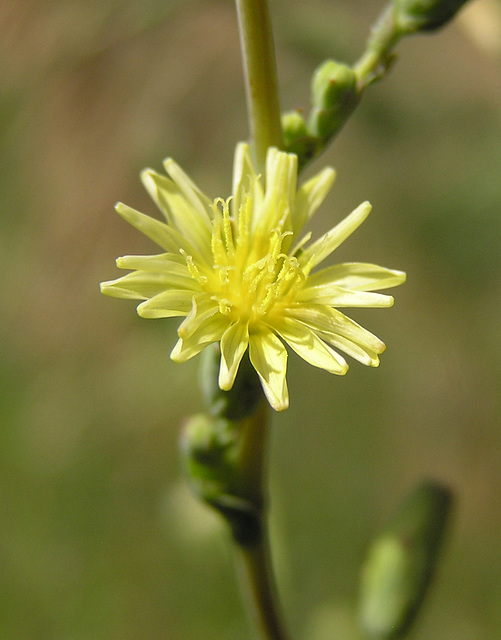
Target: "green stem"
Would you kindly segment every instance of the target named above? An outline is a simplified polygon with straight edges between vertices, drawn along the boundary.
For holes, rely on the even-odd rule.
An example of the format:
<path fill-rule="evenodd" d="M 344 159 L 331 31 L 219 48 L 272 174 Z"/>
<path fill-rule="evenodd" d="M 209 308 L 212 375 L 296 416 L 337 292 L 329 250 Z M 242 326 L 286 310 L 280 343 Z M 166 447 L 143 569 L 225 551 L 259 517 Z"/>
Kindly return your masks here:
<path fill-rule="evenodd" d="M 238 460 L 238 467 L 244 481 L 246 497 L 255 505 L 256 522 L 257 526 L 252 530 L 258 533 L 249 537 L 240 529 L 240 536 L 235 536 L 239 574 L 248 610 L 263 640 L 287 640 L 287 636 L 280 617 L 270 556 L 266 524 L 266 517 L 263 513 L 265 506 L 265 493 L 263 489 L 266 478 L 266 448 L 269 423 L 268 424 L 269 409 L 267 403 L 263 402 L 260 408 L 246 426 L 242 434 Z"/>
<path fill-rule="evenodd" d="M 256 627 L 260 632 L 263 640 L 287 640 L 287 636 L 277 612 L 275 590 L 270 564 L 268 546 L 264 536 L 256 543 L 249 546 L 238 546 L 238 552 L 239 570 L 247 601 L 248 607 Z"/>
<path fill-rule="evenodd" d="M 246 93 L 251 133 L 258 170 L 264 173 L 267 149 L 272 145 L 283 149 L 283 138 L 281 126 L 278 85 L 275 56 L 269 12 L 267 0 L 236 0 L 238 16 L 246 86 Z"/>
<path fill-rule="evenodd" d="M 360 59 L 353 67 L 358 79 L 359 90 L 361 91 L 372 82 L 383 77 L 388 70 L 393 60 L 392 50 L 404 34 L 397 28 L 395 20 L 395 11 L 393 5 L 389 5 L 383 12 L 377 22 L 372 28 L 372 32 L 367 44 L 366 50 Z"/>

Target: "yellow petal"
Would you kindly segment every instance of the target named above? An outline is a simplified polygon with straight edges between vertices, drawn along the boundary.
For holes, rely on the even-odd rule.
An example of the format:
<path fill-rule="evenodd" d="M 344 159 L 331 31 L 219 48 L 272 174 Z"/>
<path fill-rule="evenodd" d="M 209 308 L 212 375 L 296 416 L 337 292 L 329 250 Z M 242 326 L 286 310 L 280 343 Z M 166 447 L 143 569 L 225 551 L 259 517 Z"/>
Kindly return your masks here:
<path fill-rule="evenodd" d="M 193 291 L 184 290 L 167 290 L 142 303 L 137 307 L 137 311 L 140 316 L 146 318 L 160 318 L 180 316 L 186 316 L 189 312 L 192 306 Z"/>
<path fill-rule="evenodd" d="M 221 360 L 219 374 L 219 387 L 224 390 L 228 390 L 232 388 L 241 360 L 248 346 L 249 340 L 248 324 L 240 321 L 230 326 L 223 335 L 221 341 Z"/>
<path fill-rule="evenodd" d="M 204 216 L 200 212 L 179 188 L 177 184 L 165 176 L 159 174 L 152 170 L 146 170 L 141 173 L 141 178 L 146 189 L 166 217 L 170 227 L 176 230 L 184 239 L 183 247 L 188 245 L 190 254 L 194 252 L 206 259 L 210 259 L 210 250 L 211 224 L 209 213 L 202 208 Z"/>
<path fill-rule="evenodd" d="M 287 308 L 287 314 L 299 320 L 308 326 L 313 330 L 328 335 L 339 335 L 360 346 L 369 353 L 379 354 L 385 350 L 385 344 L 376 336 L 364 328 L 340 311 L 320 304 L 300 304 Z"/>
<path fill-rule="evenodd" d="M 348 355 L 366 366 L 377 367 L 380 362 L 377 354 L 342 336 L 334 333 L 327 333 L 319 332 L 318 334 L 324 341 Z"/>
<path fill-rule="evenodd" d="M 266 172 L 265 197 L 258 218 L 254 220 L 254 231 L 256 235 L 266 235 L 271 231 L 278 228 L 282 231 L 292 231 L 292 220 L 291 216 L 294 204 L 297 182 L 297 156 L 293 154 L 283 153 L 274 148 L 269 148 L 267 156 Z"/>
<path fill-rule="evenodd" d="M 264 329 L 258 333 L 249 335 L 249 354 L 251 362 L 253 366 L 259 375 L 264 392 L 270 404 L 275 410 L 280 411 L 287 409 L 289 402 L 288 392 L 286 380 L 287 358 L 287 352 L 284 346 L 276 335 L 270 329 Z"/>
<path fill-rule="evenodd" d="M 124 269 L 137 269 L 135 273 L 140 274 L 147 286 L 149 280 L 158 290 L 154 289 L 144 297 L 152 297 L 163 290 L 170 289 L 185 289 L 194 293 L 200 291 L 200 283 L 192 277 L 187 267 L 184 259 L 180 256 L 181 261 L 171 260 L 172 254 L 163 254 L 159 256 L 125 256 L 117 259 L 117 267 Z M 136 277 L 140 277 L 132 273 L 124 277 L 132 280 Z M 159 288 L 163 284 L 163 289 Z"/>
<path fill-rule="evenodd" d="M 191 336 L 196 332 L 204 325 L 211 322 L 213 317 L 217 314 L 219 315 L 219 306 L 212 298 L 210 294 L 204 293 L 200 293 L 193 296 L 191 309 L 183 322 L 178 329 L 178 333 L 181 338 L 185 340 Z"/>
<path fill-rule="evenodd" d="M 182 238 L 172 229 L 164 223 L 139 212 L 122 203 L 117 203 L 115 208 L 121 217 L 165 250 L 173 253 L 177 253 L 180 247 L 185 247 L 182 243 Z"/>
<path fill-rule="evenodd" d="M 164 162 L 164 166 L 167 172 L 192 208 L 196 209 L 201 219 L 210 224 L 210 209 L 212 202 L 198 187 L 191 179 L 172 158 L 167 158 Z"/>
<path fill-rule="evenodd" d="M 235 219 L 237 220 L 240 209 L 250 190 L 253 192 L 252 198 L 258 211 L 260 209 L 263 197 L 263 191 L 258 179 L 253 163 L 250 148 L 247 143 L 239 143 L 236 148 L 235 152 L 233 170 L 233 186 L 232 190 L 233 196 L 233 208 Z"/>
<path fill-rule="evenodd" d="M 319 173 L 303 184 L 297 192 L 295 202 L 293 218 L 293 229 L 295 233 L 299 233 L 300 231 L 322 203 L 330 190 L 335 179 L 336 174 L 333 168 L 326 167 Z"/>
<path fill-rule="evenodd" d="M 397 286 L 405 282 L 406 276 L 405 272 L 390 269 L 373 264 L 367 263 L 341 263 L 326 268 L 311 275 L 308 279 L 307 283 L 308 287 L 313 287 L 325 285 L 333 283 L 347 289 L 362 291 L 373 291 L 381 289 L 385 289 Z"/>
<path fill-rule="evenodd" d="M 124 269 L 134 269 L 155 272 L 159 272 L 175 270 L 180 276 L 183 272 L 189 277 L 191 277 L 184 258 L 180 254 L 166 253 L 153 255 L 128 255 L 117 258 L 117 267 Z"/>
<path fill-rule="evenodd" d="M 175 280 L 170 274 L 160 273 L 151 273 L 143 271 L 136 271 L 114 280 L 101 283 L 101 292 L 106 295 L 119 298 L 145 300 L 154 297 L 168 289 L 177 288 Z M 193 289 L 190 294 L 190 300 L 193 293 Z"/>
<path fill-rule="evenodd" d="M 326 370 L 332 374 L 343 375 L 347 372 L 348 366 L 345 360 L 325 343 L 310 329 L 301 323 L 289 318 L 283 318 L 281 322 L 273 325 L 273 327 L 277 332 L 297 354 L 307 362 L 312 365 Z"/>
<path fill-rule="evenodd" d="M 339 246 L 362 224 L 369 214 L 371 210 L 371 206 L 369 202 L 364 202 L 336 226 L 303 251 L 299 259 L 301 266 L 306 267 L 310 270 L 326 258 Z"/>
<path fill-rule="evenodd" d="M 199 326 L 197 330 L 188 337 L 179 339 L 170 355 L 171 359 L 177 362 L 184 362 L 196 355 L 209 345 L 215 342 L 220 341 L 230 322 L 227 317 L 220 314 L 215 314 L 203 324 Z"/>
<path fill-rule="evenodd" d="M 353 291 L 339 286 L 335 284 L 327 284 L 313 287 L 306 286 L 297 293 L 296 298 L 296 302 L 309 302 L 336 307 L 355 307 L 378 308 L 385 308 L 393 306 L 394 302 L 394 297 L 384 294 L 362 291 Z"/>

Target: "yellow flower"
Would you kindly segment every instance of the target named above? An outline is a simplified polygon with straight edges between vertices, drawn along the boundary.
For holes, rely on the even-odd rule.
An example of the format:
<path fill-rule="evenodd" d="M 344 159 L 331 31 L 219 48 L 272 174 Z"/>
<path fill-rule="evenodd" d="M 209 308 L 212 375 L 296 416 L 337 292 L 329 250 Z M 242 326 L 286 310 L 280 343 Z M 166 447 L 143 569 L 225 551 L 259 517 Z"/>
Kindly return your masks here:
<path fill-rule="evenodd" d="M 171 158 L 164 162 L 168 177 L 146 169 L 142 174 L 143 183 L 167 220 L 162 223 L 119 202 L 116 209 L 122 217 L 159 245 L 165 253 L 148 256 L 127 256 L 117 259 L 117 267 L 133 271 L 118 279 L 102 283 L 101 292 L 114 297 L 143 300 L 137 307 L 139 315 L 146 318 L 185 317 L 178 329 L 179 339 L 170 356 L 177 362 L 187 361 L 212 343 L 220 342 L 221 360 L 218 383 L 222 390 L 231 390 L 242 358 L 247 351 L 273 409 L 282 410 L 289 406 L 286 379 L 287 357 L 286 344 L 307 362 L 335 374 L 345 374 L 349 366 L 336 348 L 369 366 L 377 366 L 385 345 L 379 339 L 342 313 L 340 307 L 390 307 L 394 298 L 373 291 L 398 285 L 405 281 L 405 273 L 366 263 L 342 263 L 311 272 L 327 257 L 365 220 L 371 208 L 368 202 L 362 204 L 336 226 L 310 245 L 311 232 L 298 239 L 298 235 L 324 199 L 336 175 L 331 168 L 326 168 L 297 189 L 297 157 L 271 148 L 268 152 L 264 180 L 256 173 L 248 145 L 241 143 L 236 148 L 233 181 L 233 196 L 227 200 L 207 198 Z"/>

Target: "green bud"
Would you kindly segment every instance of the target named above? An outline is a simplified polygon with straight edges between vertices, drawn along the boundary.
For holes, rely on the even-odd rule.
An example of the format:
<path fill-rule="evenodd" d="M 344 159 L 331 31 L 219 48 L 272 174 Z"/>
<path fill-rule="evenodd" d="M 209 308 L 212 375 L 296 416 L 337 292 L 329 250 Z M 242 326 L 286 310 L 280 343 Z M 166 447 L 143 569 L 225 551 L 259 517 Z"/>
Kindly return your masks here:
<path fill-rule="evenodd" d="M 197 464 L 204 468 L 220 467 L 221 461 L 229 447 L 235 440 L 238 434 L 237 429 L 230 421 L 222 418 L 214 418 L 201 413 L 190 417 L 185 423 L 182 433 L 181 446 L 191 464 Z"/>
<path fill-rule="evenodd" d="M 181 458 L 185 474 L 192 490 L 196 496 L 218 511 L 230 524 L 235 540 L 242 545 L 249 545 L 256 541 L 261 534 L 262 491 L 259 471 L 260 461 L 260 451 L 254 453 L 251 446 L 254 431 L 262 429 L 262 413 L 240 421 L 214 417 L 204 414 L 196 414 L 186 421 L 181 436 Z"/>
<path fill-rule="evenodd" d="M 434 571 L 437 557 L 451 505 L 451 494 L 448 489 L 435 483 L 425 483 L 418 487 L 396 513 L 383 533 L 371 545 L 362 573 L 359 611 L 361 623 L 368 637 L 378 640 L 395 640 L 403 636 L 414 619 Z"/>
<path fill-rule="evenodd" d="M 263 400 L 262 388 L 257 374 L 250 362 L 247 354 L 243 357 L 232 389 L 228 391 L 221 390 L 218 384 L 218 380 L 220 361 L 220 353 L 218 344 L 205 348 L 202 353 L 200 373 L 200 383 L 203 395 L 211 415 L 232 420 L 240 420 L 255 413 L 260 406 Z"/>
<path fill-rule="evenodd" d="M 357 88 L 357 77 L 354 71 L 349 66 L 327 59 L 314 73 L 311 87 L 313 107 L 309 117 L 308 128 L 311 135 L 319 137 L 325 141 L 339 131 L 358 103 L 359 99 Z"/>
<path fill-rule="evenodd" d="M 211 504 L 218 495 L 228 491 L 228 487 L 232 484 L 232 471 L 227 459 L 228 452 L 238 436 L 237 432 L 229 420 L 213 418 L 205 414 L 197 414 L 187 420 L 181 434 L 181 457 L 187 477 L 194 492 L 203 500 Z"/>
<path fill-rule="evenodd" d="M 282 123 L 285 145 L 287 146 L 296 139 L 308 136 L 308 132 L 304 118 L 300 111 L 295 110 L 282 114 Z"/>
<path fill-rule="evenodd" d="M 299 111 L 292 111 L 282 114 L 282 126 L 284 141 L 284 147 L 287 152 L 294 153 L 298 156 L 300 167 L 316 156 L 321 147 L 321 139 L 311 136 L 308 131 L 304 118 Z"/>
<path fill-rule="evenodd" d="M 346 95 L 356 92 L 356 73 L 347 65 L 331 60 L 327 60 L 315 70 L 312 81 L 312 102 L 313 106 L 325 109 L 335 108 L 346 99 Z"/>
<path fill-rule="evenodd" d="M 423 31 L 431 31 L 440 28 L 453 18 L 457 12 L 468 0 L 393 0 L 395 11 L 395 17 L 396 23 L 400 31 L 404 33 L 413 33 Z"/>

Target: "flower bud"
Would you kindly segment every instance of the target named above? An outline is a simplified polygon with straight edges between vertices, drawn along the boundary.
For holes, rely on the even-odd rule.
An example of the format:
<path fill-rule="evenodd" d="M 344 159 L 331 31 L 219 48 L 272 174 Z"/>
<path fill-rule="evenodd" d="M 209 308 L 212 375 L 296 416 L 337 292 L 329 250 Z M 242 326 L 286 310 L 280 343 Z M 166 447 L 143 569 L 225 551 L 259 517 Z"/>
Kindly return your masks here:
<path fill-rule="evenodd" d="M 435 483 L 425 483 L 417 488 L 394 516 L 387 528 L 371 545 L 361 577 L 361 588 L 359 609 L 361 623 L 368 637 L 380 640 L 395 640 L 402 637 L 414 619 L 434 571 L 437 555 L 443 535 L 451 504 L 451 495 L 448 489 Z"/>
<path fill-rule="evenodd" d="M 214 418 L 205 414 L 196 414 L 186 421 L 182 430 L 180 444 L 182 465 L 192 490 L 198 497 L 210 505 L 216 508 L 220 498 L 228 493 L 233 482 L 234 470 L 227 460 L 229 450 L 237 438 L 237 434 L 230 421 L 220 418 Z"/>
<path fill-rule="evenodd" d="M 263 501 L 261 479 L 261 468 L 262 452 L 254 446 L 255 434 L 263 430 L 263 411 L 239 421 L 202 414 L 195 414 L 186 421 L 181 436 L 181 457 L 183 468 L 191 489 L 195 495 L 220 513 L 230 525 L 235 541 L 242 545 L 250 545 L 256 542 L 262 534 L 261 523 Z"/>
<path fill-rule="evenodd" d="M 355 73 L 349 66 L 327 59 L 314 73 L 312 83 L 312 100 L 313 108 L 309 119 L 308 128 L 311 134 L 326 140 L 332 137 L 342 126 L 358 103 L 359 98 L 357 90 L 357 78 Z"/>
<path fill-rule="evenodd" d="M 292 111 L 282 114 L 282 126 L 285 150 L 290 153 L 295 153 L 298 157 L 300 166 L 302 166 L 316 155 L 320 149 L 322 143 L 318 137 L 311 136 L 307 129 L 307 126 L 303 116 L 299 111 Z"/>
<path fill-rule="evenodd" d="M 431 31 L 440 28 L 453 18 L 457 11 L 465 4 L 467 0 L 393 0 L 395 11 L 395 20 L 400 31 L 404 33 L 411 33 L 423 31 Z"/>

